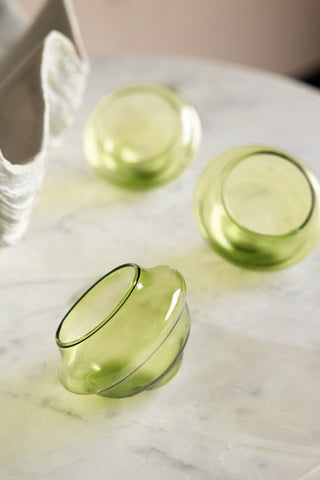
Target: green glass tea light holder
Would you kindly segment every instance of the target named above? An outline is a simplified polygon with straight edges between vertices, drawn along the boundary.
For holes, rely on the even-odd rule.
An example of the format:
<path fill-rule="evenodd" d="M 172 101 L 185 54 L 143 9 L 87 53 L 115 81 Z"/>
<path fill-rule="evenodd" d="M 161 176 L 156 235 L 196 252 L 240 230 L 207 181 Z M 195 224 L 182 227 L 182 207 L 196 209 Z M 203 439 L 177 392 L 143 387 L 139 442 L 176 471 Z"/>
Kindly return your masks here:
<path fill-rule="evenodd" d="M 176 90 L 168 86 L 159 84 L 136 84 L 117 89 L 100 101 L 89 116 L 84 133 L 84 150 L 89 163 L 103 178 L 116 185 L 128 189 L 147 189 L 164 184 L 177 177 L 190 163 L 198 149 L 201 138 L 201 126 L 199 117 L 194 107 Z"/>
<path fill-rule="evenodd" d="M 299 261 L 309 254 L 319 241 L 320 237 L 319 192 L 319 184 L 315 176 L 308 167 L 287 153 L 270 147 L 253 145 L 236 148 L 222 154 L 212 161 L 203 171 L 196 185 L 194 196 L 194 208 L 196 220 L 201 233 L 209 245 L 220 255 L 231 262 L 242 267 L 259 270 L 273 270 L 287 267 Z"/>
<path fill-rule="evenodd" d="M 113 270 L 99 280 L 79 299 L 62 320 L 56 332 L 56 342 L 61 354 L 59 377 L 65 388 L 72 392 L 82 394 L 96 394 L 107 397 L 128 397 L 150 389 L 159 387 L 168 382 L 177 372 L 181 364 L 184 349 L 188 338 L 190 327 L 190 318 L 186 300 L 186 288 L 184 279 L 178 271 L 166 266 L 159 266 L 149 269 L 142 268 L 135 264 L 125 264 Z"/>

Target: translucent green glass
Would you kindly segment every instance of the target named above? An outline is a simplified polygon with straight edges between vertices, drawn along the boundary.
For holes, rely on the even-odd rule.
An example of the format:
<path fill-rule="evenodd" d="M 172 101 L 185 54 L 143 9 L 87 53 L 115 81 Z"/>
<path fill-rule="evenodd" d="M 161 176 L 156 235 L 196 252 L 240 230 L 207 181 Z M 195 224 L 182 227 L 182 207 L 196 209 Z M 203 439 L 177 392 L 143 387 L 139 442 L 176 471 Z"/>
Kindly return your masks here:
<path fill-rule="evenodd" d="M 284 268 L 297 262 L 309 254 L 318 242 L 320 237 L 319 194 L 319 184 L 313 173 L 303 164 L 285 153 L 275 149 L 263 146 L 245 146 L 225 152 L 212 161 L 201 174 L 196 186 L 194 198 L 195 217 L 200 231 L 208 243 L 215 251 L 228 260 L 240 266 L 253 269 L 270 270 Z"/>
<path fill-rule="evenodd" d="M 59 376 L 63 386 L 73 392 L 83 394 L 97 394 L 108 397 L 124 397 L 136 394 L 144 390 L 161 386 L 175 375 L 181 364 L 183 352 L 188 338 L 190 327 L 190 318 L 186 300 L 186 289 L 184 280 L 181 274 L 170 267 L 160 266 L 149 269 L 144 269 L 134 264 L 127 264 L 119 267 L 109 273 L 92 286 L 74 305 L 61 322 L 56 333 L 56 341 L 61 353 L 61 361 Z"/>
<path fill-rule="evenodd" d="M 107 180 L 121 187 L 133 189 L 143 189 L 157 186 L 166 183 L 176 177 L 183 171 L 193 158 L 199 146 L 201 135 L 200 121 L 196 110 L 177 91 L 164 85 L 152 84 L 139 84 L 118 89 L 102 100 L 94 109 L 87 122 L 84 135 L 84 147 L 87 158 L 92 167 Z"/>

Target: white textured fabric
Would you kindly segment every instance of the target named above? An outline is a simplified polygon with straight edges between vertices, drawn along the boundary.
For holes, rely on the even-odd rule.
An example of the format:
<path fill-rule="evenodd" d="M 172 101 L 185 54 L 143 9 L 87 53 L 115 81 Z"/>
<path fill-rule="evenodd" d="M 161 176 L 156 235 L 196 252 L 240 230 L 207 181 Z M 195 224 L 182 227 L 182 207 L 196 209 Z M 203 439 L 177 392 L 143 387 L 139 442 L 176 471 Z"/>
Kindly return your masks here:
<path fill-rule="evenodd" d="M 41 186 L 44 169 L 44 160 L 46 151 L 51 139 L 57 137 L 72 121 L 82 99 L 88 71 L 88 65 L 81 42 L 71 3 L 66 0 L 49 0 L 34 22 L 7 53 L 0 63 L 0 245 L 10 245 L 19 240 L 26 230 L 30 213 L 36 201 Z"/>

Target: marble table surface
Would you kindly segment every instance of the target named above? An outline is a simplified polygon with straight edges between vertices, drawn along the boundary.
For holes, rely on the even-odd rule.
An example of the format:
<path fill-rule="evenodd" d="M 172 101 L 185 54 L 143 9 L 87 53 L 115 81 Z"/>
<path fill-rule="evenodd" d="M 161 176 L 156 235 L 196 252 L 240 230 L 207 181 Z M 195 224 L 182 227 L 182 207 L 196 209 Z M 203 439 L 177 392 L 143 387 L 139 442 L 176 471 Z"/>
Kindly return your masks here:
<path fill-rule="evenodd" d="M 196 226 L 192 211 L 192 197 L 195 183 L 204 166 L 216 155 L 229 148 L 243 144 L 260 143 L 279 147 L 302 159 L 320 176 L 320 95 L 317 91 L 288 79 L 238 66 L 180 58 L 94 58 L 85 101 L 75 124 L 49 155 L 43 188 L 26 236 L 17 246 L 0 250 L 0 479 L 113 479 L 280 480 L 320 480 L 320 312 L 320 247 L 298 265 L 279 272 L 263 273 L 244 271 L 221 259 L 207 247 Z M 71 394 L 60 385 L 56 372 L 60 357 L 54 339 L 56 327 L 66 311 L 86 288 L 111 268 L 129 261 L 147 267 L 166 263 L 180 270 L 186 279 L 192 323 L 191 334 L 179 375 L 163 388 L 128 399 L 117 400 Z M 85 161 L 82 150 L 82 133 L 85 119 L 96 101 L 114 87 L 136 81 L 152 81 L 168 83 L 178 88 L 194 103 L 202 118 L 204 133 L 202 148 L 194 162 L 178 179 L 163 187 L 144 193 L 124 192 L 98 178 Z"/>

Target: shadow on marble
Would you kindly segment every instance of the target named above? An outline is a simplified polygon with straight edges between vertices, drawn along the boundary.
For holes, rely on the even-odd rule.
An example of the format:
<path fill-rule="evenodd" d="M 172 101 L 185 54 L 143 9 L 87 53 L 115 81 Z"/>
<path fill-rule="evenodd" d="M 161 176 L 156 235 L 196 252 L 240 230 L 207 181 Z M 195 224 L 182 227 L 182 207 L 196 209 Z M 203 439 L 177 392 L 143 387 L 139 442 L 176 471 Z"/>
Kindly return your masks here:
<path fill-rule="evenodd" d="M 117 188 L 107 183 L 95 175 L 82 173 L 71 177 L 66 176 L 64 179 L 52 179 L 45 184 L 40 194 L 40 197 L 35 209 L 33 217 L 33 225 L 40 224 L 44 231 L 48 226 L 60 227 L 62 223 L 68 225 L 69 221 L 75 221 L 80 226 L 85 213 L 97 214 L 103 210 L 103 218 L 107 220 L 108 209 L 119 209 L 119 217 L 121 213 L 120 209 L 125 205 L 130 205 L 144 201 L 148 201 L 148 192 L 140 192 L 128 191 Z"/>
<path fill-rule="evenodd" d="M 185 252 L 179 252 L 173 255 L 162 255 L 160 259 L 162 263 L 174 266 L 185 276 L 187 283 L 187 287 L 189 292 L 199 291 L 204 292 L 209 291 L 215 296 L 220 295 L 224 293 L 258 286 L 262 287 L 270 283 L 270 278 L 279 276 L 279 272 L 260 272 L 247 270 L 236 266 L 226 261 L 204 244 L 201 246 L 196 246 Z"/>
<path fill-rule="evenodd" d="M 147 197 L 148 192 L 130 191 L 118 188 L 108 183 L 104 180 L 95 175 L 89 173 L 87 174 L 84 173 L 68 178 L 52 180 L 46 184 L 41 193 L 40 198 L 41 207 L 44 209 L 48 208 L 64 209 L 68 206 L 74 209 L 84 207 L 88 208 L 97 207 L 104 207 L 116 204 L 126 204 Z"/>
<path fill-rule="evenodd" d="M 285 478 L 296 478 L 296 473 L 304 471 L 316 461 L 320 443 L 318 398 L 320 393 L 318 380 L 320 365 L 318 352 L 270 341 L 259 340 L 212 325 L 194 324 L 189 347 L 180 373 L 165 389 L 122 400 L 109 399 L 96 396 L 75 395 L 64 390 L 57 378 L 58 355 L 32 369 L 32 363 L 19 367 L 19 375 L 10 378 L 2 389 L 0 399 L 0 410 L 6 413 L 1 422 L 1 432 L 6 444 L 0 450 L 0 465 L 4 465 L 7 472 L 28 473 L 28 463 L 34 467 L 37 457 L 42 451 L 50 460 L 48 465 L 41 463 L 42 475 L 51 473 L 53 466 L 59 464 L 59 451 L 64 450 L 64 462 L 72 454 L 72 462 L 78 452 L 91 452 L 95 462 L 94 446 L 100 441 L 106 449 L 115 441 L 116 451 L 131 455 L 141 450 L 140 432 L 150 436 L 143 449 L 152 453 L 151 463 L 156 464 L 160 458 L 154 445 L 162 447 L 172 441 L 175 433 L 179 432 L 184 446 L 196 451 L 205 445 L 219 453 L 218 461 L 229 474 L 224 478 L 247 479 L 248 465 L 257 478 Z M 208 453 L 208 459 L 203 469 L 209 472 L 218 459 Z M 129 436 L 130 450 L 124 441 Z M 18 451 L 20 456 L 10 456 Z M 177 467 L 176 461 L 170 468 Z"/>
<path fill-rule="evenodd" d="M 7 413 L 1 421 L 1 435 L 7 439 L 14 438 L 22 428 L 25 437 L 34 436 L 44 423 L 47 430 L 62 429 L 67 434 L 69 422 L 82 422 L 86 423 L 98 416 L 100 422 L 102 417 L 106 422 L 112 422 L 124 412 L 134 415 L 134 412 L 143 409 L 148 396 L 148 392 L 134 397 L 119 399 L 112 399 L 95 395 L 79 395 L 71 393 L 64 389 L 58 380 L 57 369 L 60 360 L 58 354 L 56 359 L 49 362 L 44 362 L 32 371 L 25 369 L 24 374 L 7 380 L 3 385 L 0 391 L 0 410 Z"/>

